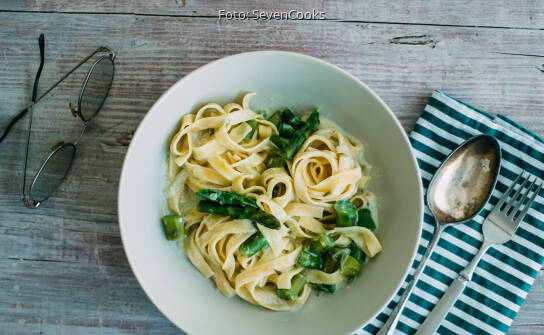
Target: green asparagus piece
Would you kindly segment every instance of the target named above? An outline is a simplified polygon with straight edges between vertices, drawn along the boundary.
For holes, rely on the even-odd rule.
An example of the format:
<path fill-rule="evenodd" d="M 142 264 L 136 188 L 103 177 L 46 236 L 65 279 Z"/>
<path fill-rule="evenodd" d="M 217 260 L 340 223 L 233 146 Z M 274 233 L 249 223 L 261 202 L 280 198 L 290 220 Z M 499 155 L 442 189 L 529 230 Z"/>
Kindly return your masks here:
<path fill-rule="evenodd" d="M 184 219 L 180 216 L 173 215 L 169 215 L 163 217 L 161 221 L 166 238 L 170 241 L 173 241 L 185 238 L 186 236 L 184 225 Z"/>
<path fill-rule="evenodd" d="M 312 287 L 317 290 L 320 291 L 328 292 L 329 293 L 333 293 L 336 291 L 337 287 L 337 285 L 336 284 L 332 285 L 326 284 L 312 284 Z"/>
<path fill-rule="evenodd" d="M 320 269 L 323 265 L 323 261 L 321 256 L 317 254 L 313 253 L 306 249 L 303 249 L 299 254 L 297 258 L 297 264 L 298 266 L 312 269 Z"/>
<path fill-rule="evenodd" d="M 198 211 L 212 214 L 225 215 L 236 217 L 242 217 L 247 218 L 255 212 L 248 208 L 239 207 L 235 206 L 225 206 L 213 201 L 207 200 L 202 200 L 198 202 L 197 207 Z"/>
<path fill-rule="evenodd" d="M 363 264 L 366 258 L 366 256 L 360 247 L 352 241 L 348 247 L 350 250 L 350 256 L 351 256 L 357 260 L 360 264 Z"/>
<path fill-rule="evenodd" d="M 280 225 L 279 221 L 273 216 L 265 212 L 256 210 L 251 208 L 247 208 L 235 206 L 227 206 L 208 200 L 201 200 L 197 205 L 197 211 L 204 212 L 212 214 L 226 215 L 238 218 L 249 219 L 254 222 L 259 223 L 269 228 L 274 229 L 279 229 Z"/>
<path fill-rule="evenodd" d="M 289 160 L 293 158 L 306 139 L 309 137 L 312 132 L 316 130 L 319 124 L 319 110 L 315 110 L 310 116 L 304 123 L 304 125 L 299 129 L 298 129 L 288 145 L 284 145 L 280 147 L 279 154 L 283 157 Z"/>
<path fill-rule="evenodd" d="M 336 214 L 336 223 L 338 227 L 346 227 L 355 225 L 358 221 L 358 215 L 356 207 L 350 202 L 346 200 L 341 200 L 336 202 L 334 206 Z"/>
<path fill-rule="evenodd" d="M 278 130 L 281 136 L 288 138 L 290 138 L 294 135 L 295 131 L 295 130 L 292 126 L 287 123 L 280 123 Z"/>
<path fill-rule="evenodd" d="M 280 151 L 284 148 L 290 145 L 290 140 L 286 138 L 280 136 L 276 134 L 274 134 L 270 137 L 270 141 L 280 149 L 279 151 Z"/>
<path fill-rule="evenodd" d="M 353 277 L 357 276 L 360 271 L 361 265 L 354 257 L 350 256 L 348 256 L 341 265 L 340 270 L 341 274 L 347 277 Z"/>
<path fill-rule="evenodd" d="M 280 224 L 279 222 L 274 216 L 263 211 L 255 211 L 250 215 L 249 219 L 255 222 L 259 223 L 268 228 L 273 229 L 278 229 L 280 228 Z"/>
<path fill-rule="evenodd" d="M 268 157 L 265 162 L 266 167 L 269 168 L 286 167 L 286 163 L 284 159 L 281 157 L 276 157 Z"/>
<path fill-rule="evenodd" d="M 368 229 L 372 230 L 376 229 L 376 226 L 373 219 L 372 220 L 371 212 L 369 208 L 364 208 L 358 211 L 358 220 L 357 225 L 360 226 L 368 228 Z"/>
<path fill-rule="evenodd" d="M 320 254 L 329 249 L 330 249 L 334 247 L 334 241 L 329 235 L 325 233 L 321 233 L 316 240 L 311 241 L 309 245 L 309 250 L 314 253 L 316 254 Z"/>
<path fill-rule="evenodd" d="M 269 244 L 263 234 L 259 232 L 254 234 L 249 238 L 239 247 L 239 251 L 245 256 L 249 258 L 256 254 L 258 252 L 263 248 Z"/>
<path fill-rule="evenodd" d="M 295 156 L 299 149 L 307 138 L 307 136 L 297 136 L 299 135 L 295 136 L 294 137 L 293 143 L 292 141 L 289 146 L 284 148 L 284 150 L 279 154 L 281 155 L 287 159 L 291 159 Z M 303 134 L 298 134 L 301 135 Z"/>
<path fill-rule="evenodd" d="M 272 122 L 276 127 L 278 127 L 281 121 L 281 112 L 279 111 L 275 111 L 268 119 L 268 121 Z"/>
<path fill-rule="evenodd" d="M 290 109 L 286 109 L 282 111 L 281 116 L 282 121 L 290 125 L 295 128 L 300 128 L 303 124 L 303 123 Z"/>
<path fill-rule="evenodd" d="M 255 113 L 262 115 L 261 116 L 266 119 L 266 114 L 268 113 L 264 110 L 259 110 Z"/>
<path fill-rule="evenodd" d="M 276 294 L 281 298 L 285 300 L 291 301 L 295 300 L 303 289 L 306 284 L 306 279 L 303 275 L 299 273 L 292 278 L 291 283 L 291 288 L 289 289 L 276 289 Z"/>
<path fill-rule="evenodd" d="M 255 132 L 257 124 L 257 120 L 254 119 L 246 121 L 246 122 L 249 126 L 250 124 L 251 130 L 245 137 L 244 140 L 250 140 Z"/>
<path fill-rule="evenodd" d="M 218 203 L 222 205 L 231 205 L 243 207 L 247 207 L 251 208 L 258 209 L 255 199 L 241 195 L 235 192 L 229 192 L 217 190 L 209 189 L 201 189 L 195 194 L 201 197 Z"/>
<path fill-rule="evenodd" d="M 341 265 L 344 260 L 349 256 L 350 252 L 349 248 L 342 248 L 336 247 L 329 250 L 325 255 L 324 260 L 323 271 L 328 273 L 332 273 L 336 271 Z"/>

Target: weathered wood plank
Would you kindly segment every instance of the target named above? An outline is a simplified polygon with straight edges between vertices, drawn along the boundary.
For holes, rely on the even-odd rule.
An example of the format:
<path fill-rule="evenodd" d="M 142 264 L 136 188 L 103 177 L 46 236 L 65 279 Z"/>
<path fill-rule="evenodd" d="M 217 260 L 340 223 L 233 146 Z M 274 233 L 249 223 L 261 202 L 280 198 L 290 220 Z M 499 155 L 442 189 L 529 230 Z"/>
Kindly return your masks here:
<path fill-rule="evenodd" d="M 521 308 L 508 333 L 512 335 L 525 335 L 544 334 L 544 324 L 543 320 L 544 310 L 544 271 L 540 271 L 535 283 L 531 289 L 527 298 Z"/>
<path fill-rule="evenodd" d="M 138 334 L 176 334 L 181 333 L 174 325 L 167 321 L 145 296 L 129 268 L 125 266 L 92 265 L 81 262 L 65 262 L 1 259 L 0 264 L 0 287 L 2 291 L 2 302 L 0 306 L 0 325 L 3 334 L 115 334 L 123 333 Z"/>
<path fill-rule="evenodd" d="M 99 15 L 0 13 L 0 93 L 0 130 L 27 100 L 38 61 L 37 34 L 46 33 L 46 64 L 40 87 L 45 88 L 97 45 L 108 44 L 118 52 L 115 82 L 105 107 L 97 118 L 95 127 L 86 134 L 70 177 L 53 198 L 37 210 L 29 210 L 21 206 L 19 193 L 24 144 L 24 128 L 21 123 L 1 146 L 0 167 L 0 285 L 2 296 L 0 307 L 0 328 L 23 334 L 42 331 L 46 333 L 146 333 L 177 334 L 176 328 L 163 318 L 144 296 L 126 263 L 118 234 L 116 207 L 117 187 L 123 154 L 104 150 L 100 142 L 124 144 L 145 113 L 162 92 L 187 73 L 212 60 L 235 53 L 254 50 L 278 49 L 302 52 L 327 60 L 347 70 L 367 83 L 388 103 L 407 131 L 412 127 L 432 90 L 437 88 L 491 113 L 502 113 L 529 127 L 540 135 L 544 135 L 544 121 L 542 117 L 543 73 L 538 69 L 544 62 L 541 58 L 506 55 L 498 52 L 538 54 L 544 41 L 544 31 L 508 29 L 485 29 L 456 27 L 342 23 L 338 22 L 217 21 L 213 18 L 152 17 L 123 15 Z M 77 97 L 79 86 L 86 69 L 82 70 L 36 109 L 31 167 L 33 172 L 46 148 L 60 139 L 72 139 L 81 127 L 68 113 L 67 102 Z M 543 331 L 542 307 L 544 296 L 544 277 L 541 273 L 511 331 L 515 334 Z M 424 36 L 414 40 L 403 36 Z"/>
<path fill-rule="evenodd" d="M 163 15 L 218 16 L 220 10 L 242 12 L 249 16 L 261 15 L 253 11 L 264 13 L 298 11 L 302 12 L 323 11 L 327 19 L 336 19 L 399 23 L 464 25 L 475 26 L 492 26 L 538 28 L 544 28 L 544 2 L 536 0 L 495 0 L 476 1 L 458 0 L 454 1 L 428 0 L 413 0 L 408 3 L 394 0 L 378 1 L 351 1 L 291 0 L 253 1 L 250 5 L 247 1 L 239 0 L 224 2 L 218 2 L 202 0 L 120 0 L 116 1 L 102 0 L 95 1 L 91 0 L 80 1 L 60 0 L 10 0 L 1 2 L 0 10 L 16 10 L 107 13 L 131 13 Z"/>

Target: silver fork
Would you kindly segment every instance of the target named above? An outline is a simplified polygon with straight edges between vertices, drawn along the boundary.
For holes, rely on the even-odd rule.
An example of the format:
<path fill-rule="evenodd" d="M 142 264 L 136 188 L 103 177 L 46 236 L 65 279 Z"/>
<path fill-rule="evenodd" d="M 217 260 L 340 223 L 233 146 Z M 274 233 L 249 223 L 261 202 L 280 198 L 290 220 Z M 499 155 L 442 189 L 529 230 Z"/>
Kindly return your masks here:
<path fill-rule="evenodd" d="M 492 246 L 505 243 L 511 239 L 519 225 L 522 221 L 542 187 L 542 183 L 538 185 L 537 189 L 518 215 L 518 212 L 524 204 L 535 185 L 536 177 L 523 194 L 522 198 L 518 201 L 521 192 L 528 183 L 530 178 L 530 174 L 525 178 L 523 177 L 524 171 L 522 171 L 495 206 L 484 221 L 483 226 L 483 243 L 477 254 L 468 266 L 464 269 L 447 290 L 419 329 L 416 334 L 434 334 L 472 277 L 473 273 L 482 257 L 488 249 Z M 515 185 L 521 180 L 522 181 L 520 186 L 514 194 Z M 506 202 L 509 197 L 510 201 Z"/>

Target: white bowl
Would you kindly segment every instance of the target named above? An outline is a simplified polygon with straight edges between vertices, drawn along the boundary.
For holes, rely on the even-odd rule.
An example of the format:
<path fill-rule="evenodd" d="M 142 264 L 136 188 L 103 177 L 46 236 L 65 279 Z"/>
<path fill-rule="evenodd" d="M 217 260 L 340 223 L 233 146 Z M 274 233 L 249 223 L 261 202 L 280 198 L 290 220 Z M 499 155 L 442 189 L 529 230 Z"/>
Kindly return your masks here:
<path fill-rule="evenodd" d="M 163 94 L 146 115 L 133 137 L 124 162 L 119 189 L 119 212 L 120 230 L 127 258 L 141 286 L 158 309 L 175 324 L 189 334 L 306 334 L 319 335 L 342 334 L 356 331 L 382 310 L 400 286 L 414 258 L 419 239 L 423 212 L 422 190 L 418 168 L 405 133 L 391 111 L 377 95 L 358 79 L 328 63 L 308 56 L 288 52 L 267 51 L 240 54 L 224 58 L 204 66 L 184 77 Z M 323 115 L 340 125 L 344 130 L 364 142 L 367 159 L 372 166 L 370 189 L 377 195 L 379 203 L 379 228 L 376 234 L 383 245 L 383 251 L 364 266 L 361 275 L 350 285 L 339 290 L 334 294 L 313 295 L 301 309 L 293 312 L 274 312 L 251 305 L 235 297 L 229 299 L 219 292 L 212 281 L 204 278 L 174 243 L 166 241 L 160 223 L 160 217 L 165 214 L 166 202 L 162 195 L 168 141 L 182 115 L 192 112 L 200 105 L 209 102 L 225 103 L 234 100 L 242 91 L 255 91 L 257 95 L 252 102 L 254 109 L 274 110 L 280 107 L 292 107 L 296 110 L 312 106 L 319 107 Z"/>

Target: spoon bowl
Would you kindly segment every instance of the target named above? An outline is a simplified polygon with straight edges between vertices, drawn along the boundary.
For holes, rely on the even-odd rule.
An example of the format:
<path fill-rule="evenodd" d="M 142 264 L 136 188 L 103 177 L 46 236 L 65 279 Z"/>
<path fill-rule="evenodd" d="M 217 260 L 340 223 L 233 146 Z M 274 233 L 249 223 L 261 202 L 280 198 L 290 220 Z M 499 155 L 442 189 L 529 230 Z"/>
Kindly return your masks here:
<path fill-rule="evenodd" d="M 497 179 L 501 160 L 501 153 L 499 144 L 494 137 L 487 135 L 480 135 L 467 140 L 448 156 L 437 171 L 431 181 L 427 194 L 427 203 L 437 221 L 441 224 L 461 223 L 469 220 L 479 213 L 488 201 Z"/>

